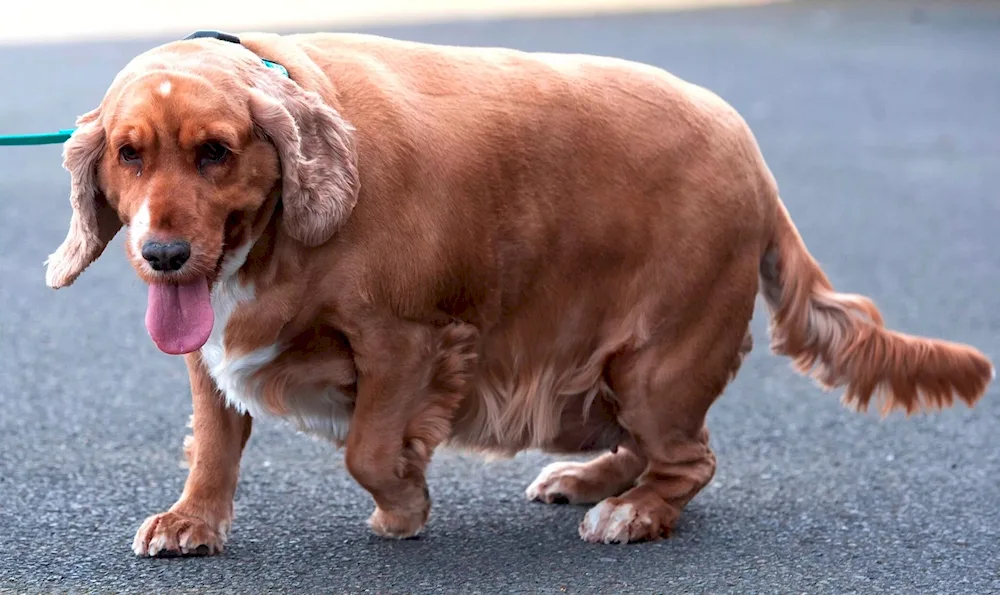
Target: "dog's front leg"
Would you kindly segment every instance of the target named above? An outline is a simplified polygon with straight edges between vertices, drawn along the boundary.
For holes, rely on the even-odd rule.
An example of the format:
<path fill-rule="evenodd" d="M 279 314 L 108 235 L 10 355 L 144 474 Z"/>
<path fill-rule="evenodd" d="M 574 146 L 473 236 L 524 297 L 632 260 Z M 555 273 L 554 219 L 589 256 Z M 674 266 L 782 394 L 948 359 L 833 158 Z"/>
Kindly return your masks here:
<path fill-rule="evenodd" d="M 386 537 L 403 538 L 415 536 L 427 522 L 430 509 L 430 498 L 425 479 L 425 470 L 435 448 L 449 437 L 454 413 L 465 394 L 476 364 L 478 334 L 472 326 L 456 323 L 442 329 L 427 328 L 413 324 L 396 322 L 368 331 L 353 342 L 358 373 L 358 392 L 346 447 L 345 460 L 349 473 L 374 497 L 376 509 L 368 521 L 375 534 Z"/>
<path fill-rule="evenodd" d="M 133 551 L 140 556 L 189 555 L 215 554 L 222 551 L 233 517 L 233 500 L 236 488 L 242 452 L 251 432 L 252 418 L 229 407 L 210 376 L 199 354 L 195 353 L 186 356 L 193 402 L 192 428 L 194 433 L 185 440 L 184 450 L 190 469 L 181 498 L 166 512 L 150 516 L 139 528 L 133 542 Z"/>

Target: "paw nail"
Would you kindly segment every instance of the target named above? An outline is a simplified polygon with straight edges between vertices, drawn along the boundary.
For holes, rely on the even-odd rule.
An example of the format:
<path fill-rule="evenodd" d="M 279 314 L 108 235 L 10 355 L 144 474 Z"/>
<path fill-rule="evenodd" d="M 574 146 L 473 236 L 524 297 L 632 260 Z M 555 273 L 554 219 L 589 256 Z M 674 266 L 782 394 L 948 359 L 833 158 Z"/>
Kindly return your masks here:
<path fill-rule="evenodd" d="M 178 553 L 167 549 L 164 549 L 157 552 L 153 557 L 160 558 L 174 558 L 178 556 Z"/>

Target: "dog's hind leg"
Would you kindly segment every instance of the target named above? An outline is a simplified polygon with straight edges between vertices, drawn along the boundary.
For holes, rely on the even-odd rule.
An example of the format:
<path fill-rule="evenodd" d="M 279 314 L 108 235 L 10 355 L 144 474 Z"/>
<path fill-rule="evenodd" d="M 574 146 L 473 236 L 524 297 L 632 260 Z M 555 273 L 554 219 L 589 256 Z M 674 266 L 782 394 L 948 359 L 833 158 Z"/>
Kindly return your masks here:
<path fill-rule="evenodd" d="M 714 477 L 716 460 L 710 446 L 705 420 L 708 410 L 734 376 L 750 347 L 748 326 L 752 316 L 757 285 L 755 258 L 738 258 L 722 271 L 705 299 L 687 309 L 682 323 L 660 333 L 639 349 L 619 355 L 608 364 L 609 383 L 620 405 L 618 421 L 630 434 L 647 464 L 632 487 L 620 495 L 607 498 L 588 511 L 579 527 L 580 537 L 589 542 L 624 543 L 668 537 L 683 509 Z"/>
<path fill-rule="evenodd" d="M 626 440 L 627 444 L 620 445 L 612 452 L 605 453 L 589 461 L 582 462 L 566 461 L 554 462 L 542 469 L 538 476 L 526 489 L 525 494 L 528 500 L 552 504 L 594 504 L 606 498 L 619 495 L 631 487 L 646 468 L 648 461 L 631 440 Z M 745 358 L 752 349 L 752 336 L 748 325 L 738 353 L 730 368 L 730 379 L 734 378 Z"/>
<path fill-rule="evenodd" d="M 614 452 L 608 452 L 586 462 L 573 462 L 567 461 L 555 462 L 542 469 L 538 476 L 527 488 L 525 494 L 529 500 L 553 504 L 594 504 L 605 498 L 618 495 L 631 487 L 646 467 L 646 459 L 629 447 L 621 446 Z"/>

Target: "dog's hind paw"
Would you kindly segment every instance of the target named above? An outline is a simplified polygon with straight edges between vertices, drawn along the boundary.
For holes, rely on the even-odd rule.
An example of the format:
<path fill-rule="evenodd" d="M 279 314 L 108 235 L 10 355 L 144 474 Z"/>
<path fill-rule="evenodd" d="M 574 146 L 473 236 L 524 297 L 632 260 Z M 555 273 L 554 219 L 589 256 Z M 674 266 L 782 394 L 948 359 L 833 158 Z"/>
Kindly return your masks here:
<path fill-rule="evenodd" d="M 608 498 L 589 510 L 580 524 L 579 533 L 583 540 L 592 543 L 618 544 L 655 540 L 669 535 L 669 526 L 661 522 L 655 514 L 649 514 L 641 510 L 641 506 L 622 498 Z"/>
<path fill-rule="evenodd" d="M 598 475 L 593 462 L 555 462 L 545 467 L 525 491 L 525 497 L 530 501 L 536 501 L 548 504 L 594 504 L 605 498 L 619 494 L 623 489 L 606 478 Z"/>

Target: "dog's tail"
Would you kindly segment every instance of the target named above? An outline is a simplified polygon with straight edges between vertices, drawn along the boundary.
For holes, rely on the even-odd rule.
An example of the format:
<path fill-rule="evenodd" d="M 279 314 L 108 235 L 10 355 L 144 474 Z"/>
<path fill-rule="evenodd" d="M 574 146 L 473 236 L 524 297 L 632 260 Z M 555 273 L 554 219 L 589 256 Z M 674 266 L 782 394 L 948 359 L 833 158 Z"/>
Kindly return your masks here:
<path fill-rule="evenodd" d="M 846 387 L 843 404 L 859 411 L 866 411 L 873 398 L 881 399 L 883 416 L 897 408 L 905 410 L 907 415 L 925 409 L 942 409 L 954 404 L 956 397 L 972 408 L 995 376 L 995 368 L 984 354 L 970 346 L 939 340 L 906 335 L 885 328 L 881 315 L 872 301 L 864 296 L 836 292 L 818 264 L 810 254 L 783 204 L 779 199 L 772 239 L 760 262 L 761 290 L 771 314 L 771 348 L 774 353 L 791 357 L 798 372 L 812 377 L 824 389 Z"/>

